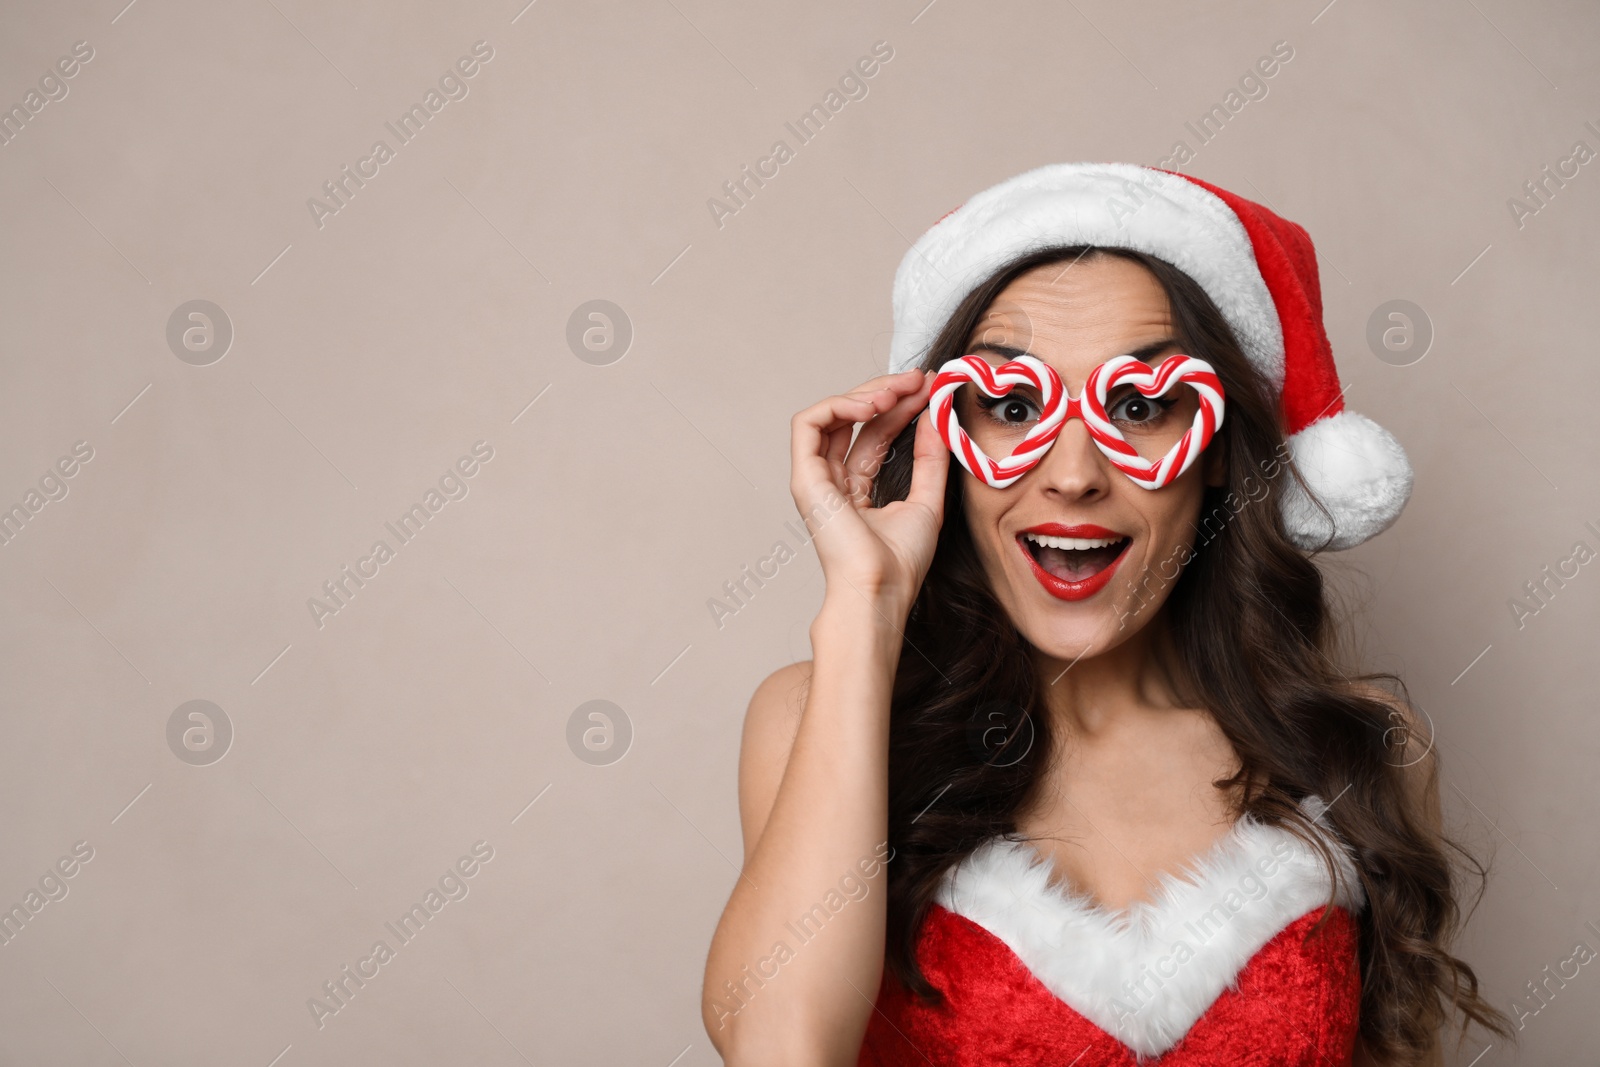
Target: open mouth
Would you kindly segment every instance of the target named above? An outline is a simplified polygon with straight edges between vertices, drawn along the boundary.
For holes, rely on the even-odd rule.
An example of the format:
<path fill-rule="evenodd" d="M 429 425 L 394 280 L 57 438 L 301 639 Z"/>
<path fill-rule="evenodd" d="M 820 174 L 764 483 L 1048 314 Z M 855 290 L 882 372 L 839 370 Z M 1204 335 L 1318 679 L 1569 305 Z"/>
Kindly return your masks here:
<path fill-rule="evenodd" d="M 1097 528 L 1092 536 L 1068 536 L 1034 530 L 1024 531 L 1017 536 L 1018 544 L 1028 559 L 1034 574 L 1046 591 L 1061 599 L 1076 600 L 1091 596 L 1106 584 L 1132 541 L 1130 537 Z"/>

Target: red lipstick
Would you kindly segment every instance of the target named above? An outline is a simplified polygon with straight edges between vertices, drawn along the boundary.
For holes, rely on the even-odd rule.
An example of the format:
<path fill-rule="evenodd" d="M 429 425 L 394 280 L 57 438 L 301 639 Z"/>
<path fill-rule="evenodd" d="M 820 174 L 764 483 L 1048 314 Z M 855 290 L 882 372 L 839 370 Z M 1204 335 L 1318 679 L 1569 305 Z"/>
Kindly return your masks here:
<path fill-rule="evenodd" d="M 1061 600 L 1076 601 L 1087 599 L 1105 587 L 1119 565 L 1131 540 L 1119 532 L 1094 524 L 1067 525 L 1053 522 L 1040 524 L 1019 532 L 1016 541 L 1033 574 L 1047 593 Z M 1098 571 L 1084 578 L 1074 581 L 1050 573 L 1044 569 L 1029 548 L 1027 534 L 1031 533 L 1049 537 L 1106 539 L 1111 538 L 1123 538 L 1126 542 L 1111 561 Z"/>

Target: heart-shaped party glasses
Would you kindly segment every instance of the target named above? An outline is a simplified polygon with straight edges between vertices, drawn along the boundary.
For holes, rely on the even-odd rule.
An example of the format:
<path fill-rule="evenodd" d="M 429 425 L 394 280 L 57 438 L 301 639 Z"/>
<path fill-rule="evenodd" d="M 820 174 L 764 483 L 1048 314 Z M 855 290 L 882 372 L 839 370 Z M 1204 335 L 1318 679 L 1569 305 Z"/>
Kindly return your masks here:
<path fill-rule="evenodd" d="M 1075 414 L 1084 420 L 1096 445 L 1110 461 L 1144 489 L 1162 488 L 1187 470 L 1210 441 L 1223 419 L 1226 401 L 1220 380 L 1209 363 L 1186 355 L 1171 355 L 1154 368 L 1132 355 L 1119 355 L 1093 368 L 1079 398 L 1070 397 L 1055 370 L 1035 357 L 1024 355 L 998 366 L 974 354 L 947 361 L 934 378 L 930 403 L 936 428 L 963 467 L 991 487 L 1007 488 L 1035 466 L 1053 444 L 1066 420 Z"/>

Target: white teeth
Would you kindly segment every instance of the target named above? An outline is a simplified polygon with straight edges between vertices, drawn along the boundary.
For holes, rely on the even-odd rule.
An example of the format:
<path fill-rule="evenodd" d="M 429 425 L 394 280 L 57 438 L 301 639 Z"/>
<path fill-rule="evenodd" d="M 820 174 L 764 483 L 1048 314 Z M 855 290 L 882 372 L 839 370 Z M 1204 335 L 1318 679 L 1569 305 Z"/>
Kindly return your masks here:
<path fill-rule="evenodd" d="M 1045 547 L 1068 550 L 1085 550 L 1113 546 L 1125 539 L 1120 537 L 1104 538 L 1084 538 L 1056 537 L 1029 532 L 1024 535 L 1030 540 Z"/>

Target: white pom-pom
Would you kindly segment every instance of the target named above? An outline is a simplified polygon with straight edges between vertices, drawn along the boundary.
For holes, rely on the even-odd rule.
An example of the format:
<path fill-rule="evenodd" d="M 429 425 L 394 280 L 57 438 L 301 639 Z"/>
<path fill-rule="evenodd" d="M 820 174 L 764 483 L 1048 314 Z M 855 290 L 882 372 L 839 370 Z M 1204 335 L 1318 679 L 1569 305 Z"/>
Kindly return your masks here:
<path fill-rule="evenodd" d="M 1291 538 L 1300 548 L 1309 550 L 1324 546 L 1332 551 L 1351 548 L 1382 532 L 1397 520 L 1410 495 L 1415 476 L 1402 447 L 1391 434 L 1369 418 L 1346 409 L 1311 424 L 1289 439 L 1294 461 L 1316 497 L 1332 515 L 1332 524 L 1291 478 L 1280 498 L 1281 510 Z"/>

